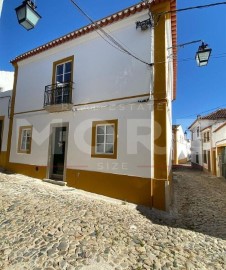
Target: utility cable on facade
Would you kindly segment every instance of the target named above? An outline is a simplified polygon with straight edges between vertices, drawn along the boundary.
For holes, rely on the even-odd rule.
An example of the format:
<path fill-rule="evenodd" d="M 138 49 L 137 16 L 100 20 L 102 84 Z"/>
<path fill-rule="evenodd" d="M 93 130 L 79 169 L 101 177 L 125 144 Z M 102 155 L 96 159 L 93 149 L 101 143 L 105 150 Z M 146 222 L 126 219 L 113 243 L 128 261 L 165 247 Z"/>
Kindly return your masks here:
<path fill-rule="evenodd" d="M 81 9 L 75 1 L 71 0 L 70 0 L 83 15 L 96 27 L 95 31 L 109 44 L 120 51 L 128 55 L 145 64 L 151 66 L 154 64 L 150 63 L 149 63 L 143 60 L 136 56 L 128 50 L 113 37 L 108 33 L 100 26 L 99 26 L 97 22 L 93 21 L 93 19 L 85 12 Z M 99 30 L 104 36 L 104 37 L 97 31 Z M 107 38 L 108 40 L 105 39 Z"/>

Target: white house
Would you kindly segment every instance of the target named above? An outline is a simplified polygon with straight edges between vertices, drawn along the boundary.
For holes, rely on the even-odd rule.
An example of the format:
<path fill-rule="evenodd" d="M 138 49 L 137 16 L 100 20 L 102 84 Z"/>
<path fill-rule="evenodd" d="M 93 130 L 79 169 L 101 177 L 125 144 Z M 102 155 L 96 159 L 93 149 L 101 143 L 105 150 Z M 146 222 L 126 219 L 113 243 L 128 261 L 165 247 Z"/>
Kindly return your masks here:
<path fill-rule="evenodd" d="M 192 124 L 189 128 L 191 132 L 191 150 L 192 162 L 193 166 L 199 166 L 203 169 L 210 172 L 215 175 L 220 176 L 224 175 L 225 144 L 226 136 L 225 130 L 226 116 L 226 109 L 220 109 L 204 116 L 198 116 L 196 120 Z"/>
<path fill-rule="evenodd" d="M 0 92 L 8 91 L 13 89 L 14 76 L 14 72 L 6 71 L 0 71 Z"/>
<path fill-rule="evenodd" d="M 11 100 L 12 90 L 10 91 L 0 92 L 0 167 L 5 167 L 6 165 L 7 155 L 6 157 L 7 152 L 8 138 L 9 128 L 10 116 Z"/>
<path fill-rule="evenodd" d="M 0 71 L 0 167 L 6 167 L 7 155 L 8 136 L 9 130 L 9 124 L 11 105 L 11 99 L 13 86 L 14 76 L 14 72 L 4 71 Z"/>
<path fill-rule="evenodd" d="M 70 186 L 116 198 L 165 210 L 169 202 L 169 191 L 171 176 L 172 129 L 171 102 L 175 97 L 176 89 L 176 62 L 168 61 L 168 55 L 176 52 L 176 15 L 158 16 L 159 13 L 176 9 L 176 0 L 158 0 L 148 5 L 142 2 L 89 25 L 16 57 L 12 62 L 15 68 L 15 85 L 12 98 L 13 102 L 9 134 L 10 145 L 7 150 L 10 156 L 7 166 L 11 170 L 42 179 L 50 179 L 63 182 Z M 115 48 L 101 38 L 97 30 L 97 25 L 112 36 L 136 56 L 135 58 Z M 148 17 L 149 8 L 154 18 Z M 168 48 L 174 46 L 173 50 Z"/>
<path fill-rule="evenodd" d="M 172 156 L 173 164 L 175 165 L 179 164 L 183 164 L 187 163 L 190 159 L 191 151 L 191 143 L 190 141 L 184 133 L 183 129 L 181 125 L 172 125 L 172 144 L 173 142 L 172 151 Z"/>

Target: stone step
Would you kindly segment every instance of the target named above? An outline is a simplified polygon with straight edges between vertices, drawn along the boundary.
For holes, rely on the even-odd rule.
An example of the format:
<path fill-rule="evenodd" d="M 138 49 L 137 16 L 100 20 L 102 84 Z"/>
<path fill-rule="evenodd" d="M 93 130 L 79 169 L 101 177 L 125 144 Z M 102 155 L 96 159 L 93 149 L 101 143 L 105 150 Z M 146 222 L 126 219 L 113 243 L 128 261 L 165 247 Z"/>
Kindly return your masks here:
<path fill-rule="evenodd" d="M 62 186 L 66 186 L 67 184 L 68 183 L 61 180 L 60 182 L 60 180 L 56 180 L 44 178 L 43 181 L 44 182 L 45 182 L 57 185 Z"/>

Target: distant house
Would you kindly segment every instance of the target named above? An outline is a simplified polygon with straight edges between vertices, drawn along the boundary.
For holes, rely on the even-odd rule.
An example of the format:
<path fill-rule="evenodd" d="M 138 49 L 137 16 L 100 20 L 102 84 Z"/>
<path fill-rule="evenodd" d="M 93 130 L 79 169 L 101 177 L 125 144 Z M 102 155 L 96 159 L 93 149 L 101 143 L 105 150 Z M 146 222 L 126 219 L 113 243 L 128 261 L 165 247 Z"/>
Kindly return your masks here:
<path fill-rule="evenodd" d="M 10 115 L 11 103 L 12 90 L 10 91 L 8 91 L 0 92 L 0 167 L 4 167 L 6 166 L 7 156 L 8 134 L 9 130 Z"/>
<path fill-rule="evenodd" d="M 173 145 L 172 150 L 173 150 L 172 154 L 172 158 L 173 162 L 174 165 L 187 163 L 190 159 L 191 151 L 191 144 L 190 139 L 187 139 L 187 137 L 183 130 L 181 125 L 173 125 L 172 128 L 172 135 L 173 141 L 172 139 Z"/>
<path fill-rule="evenodd" d="M 198 116 L 196 120 L 192 124 L 189 128 L 191 132 L 191 159 L 193 166 L 199 167 L 213 174 L 218 176 L 222 176 L 226 178 L 226 131 L 226 109 L 221 109 L 204 116 Z"/>
<path fill-rule="evenodd" d="M 157 14 L 176 10 L 176 0 L 161 0 L 139 3 L 82 28 L 16 57 L 12 62 L 15 68 L 15 82 L 9 132 L 9 144 L 7 150 L 8 160 L 7 169 L 42 179 L 48 179 L 77 188 L 131 202 L 165 210 L 169 204 L 170 186 L 172 175 L 171 165 L 172 140 L 171 117 L 171 102 L 176 96 L 176 60 L 168 62 L 168 56 L 172 54 L 176 55 L 176 17 L 175 12 L 155 17 L 153 22 L 150 17 L 150 13 Z M 122 49 L 116 49 L 104 40 L 97 31 L 97 25 L 119 40 L 137 56 L 137 59 L 126 53 L 122 53 Z"/>
<path fill-rule="evenodd" d="M 14 72 L 6 71 L 0 71 L 0 92 L 8 91 L 13 89 L 14 76 Z"/>
<path fill-rule="evenodd" d="M 12 91 L 13 87 L 14 77 L 14 72 L 4 71 L 0 71 L 0 167 L 6 167 L 7 155 L 8 135 L 9 129 L 11 102 Z"/>

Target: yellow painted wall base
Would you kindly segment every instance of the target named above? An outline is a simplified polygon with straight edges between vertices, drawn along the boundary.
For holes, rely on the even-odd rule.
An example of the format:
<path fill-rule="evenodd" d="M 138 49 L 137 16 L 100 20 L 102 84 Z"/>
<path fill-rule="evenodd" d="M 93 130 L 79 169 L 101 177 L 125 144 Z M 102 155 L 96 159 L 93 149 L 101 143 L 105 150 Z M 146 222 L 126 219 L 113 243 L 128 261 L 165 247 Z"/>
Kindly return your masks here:
<path fill-rule="evenodd" d="M 166 196 L 165 191 L 165 185 L 166 181 L 164 180 L 162 180 L 152 179 L 152 204 L 153 208 L 159 209 L 162 210 L 166 210 L 166 204 L 165 200 Z"/>
<path fill-rule="evenodd" d="M 163 189 L 165 181 L 160 181 L 161 183 L 159 187 L 159 182 L 154 182 L 154 195 L 152 198 L 151 194 L 152 186 L 151 188 L 152 183 L 151 179 L 147 178 L 143 178 L 134 176 L 120 175 L 108 173 L 89 171 L 75 170 L 67 169 L 66 174 L 66 179 L 67 185 L 72 187 L 118 199 L 129 202 L 150 207 L 152 207 L 152 199 L 155 206 L 155 208 L 164 209 L 163 205 L 165 205 L 165 194 Z M 43 166 L 39 166 L 23 164 L 13 163 L 9 163 L 5 168 L 13 172 L 23 174 L 32 177 L 40 179 L 46 178 L 47 167 Z"/>
<path fill-rule="evenodd" d="M 17 173 L 23 174 L 28 176 L 40 179 L 46 178 L 46 169 L 48 169 L 44 166 L 40 166 L 24 164 L 14 163 L 9 163 L 6 165 L 6 169 L 11 171 Z"/>
<path fill-rule="evenodd" d="M 0 167 L 6 168 L 4 167 L 6 167 L 7 159 L 7 152 L 2 151 L 1 153 L 0 151 Z"/>
<path fill-rule="evenodd" d="M 152 207 L 151 192 L 151 179 L 146 178 L 142 178 L 133 176 L 119 175 L 108 173 L 89 171 L 74 170 L 68 169 L 67 172 L 67 185 L 73 187 L 95 193 L 118 199 L 125 201 Z"/>

